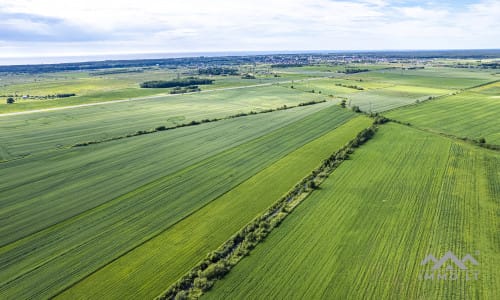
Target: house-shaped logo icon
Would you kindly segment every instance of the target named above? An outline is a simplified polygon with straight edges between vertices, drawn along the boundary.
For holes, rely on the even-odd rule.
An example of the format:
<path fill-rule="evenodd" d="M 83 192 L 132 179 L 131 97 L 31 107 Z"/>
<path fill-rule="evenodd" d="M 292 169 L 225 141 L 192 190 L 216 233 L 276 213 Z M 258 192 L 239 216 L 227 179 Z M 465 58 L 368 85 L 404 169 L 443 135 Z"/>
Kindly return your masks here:
<path fill-rule="evenodd" d="M 422 260 L 421 265 L 427 265 L 431 260 L 434 264 L 431 270 L 438 270 L 449 261 L 453 263 L 459 268 L 463 270 L 467 270 L 466 262 L 469 262 L 474 265 L 480 264 L 469 254 L 465 255 L 460 261 L 451 251 L 448 251 L 441 259 L 437 259 L 431 254 L 427 256 Z M 449 265 L 445 268 L 452 271 L 453 265 Z"/>

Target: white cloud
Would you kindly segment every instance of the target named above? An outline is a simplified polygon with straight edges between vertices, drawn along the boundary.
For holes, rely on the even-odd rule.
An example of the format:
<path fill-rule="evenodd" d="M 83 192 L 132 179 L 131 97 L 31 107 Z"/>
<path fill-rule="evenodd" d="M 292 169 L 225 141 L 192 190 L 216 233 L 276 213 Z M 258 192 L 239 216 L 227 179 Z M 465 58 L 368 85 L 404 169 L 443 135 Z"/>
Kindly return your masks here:
<path fill-rule="evenodd" d="M 256 0 L 252 1 L 222 0 L 203 1 L 199 0 L 165 1 L 141 0 L 98 0 L 75 0 L 70 2 L 61 0 L 0 0 L 0 14 L 23 15 L 17 19 L 10 19 L 9 28 L 42 37 L 32 40 L 16 41 L 11 34 L 0 34 L 0 40 L 9 47 L 0 45 L 0 57 L 15 54 L 31 55 L 34 46 L 45 53 L 61 54 L 59 53 L 162 52 L 236 50 L 376 49 L 401 48 L 463 48 L 500 47 L 500 1 L 482 1 L 468 6 L 444 1 L 435 4 L 412 2 L 410 6 L 404 1 L 363 0 L 355 1 L 303 0 Z M 44 18 L 50 20 L 57 19 L 72 31 L 65 31 L 49 22 L 43 23 Z M 77 42 L 69 38 L 72 32 L 86 36 Z M 43 40 L 44 35 L 54 36 L 59 34 L 59 38 Z M 31 21 L 27 16 L 35 16 Z M 68 34 L 68 42 L 63 42 Z"/>

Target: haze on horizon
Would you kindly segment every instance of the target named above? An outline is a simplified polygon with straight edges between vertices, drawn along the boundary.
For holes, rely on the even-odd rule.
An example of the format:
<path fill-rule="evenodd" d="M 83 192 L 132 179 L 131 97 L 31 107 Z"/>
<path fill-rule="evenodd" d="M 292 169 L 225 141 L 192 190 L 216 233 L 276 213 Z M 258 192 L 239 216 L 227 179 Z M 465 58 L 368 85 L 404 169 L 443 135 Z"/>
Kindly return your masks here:
<path fill-rule="evenodd" d="M 98 55 L 109 54 L 191 52 L 316 50 L 461 49 L 500 48 L 500 1 L 491 0 L 425 1 L 365 0 L 347 1 L 309 0 L 239 1 L 217 0 L 210 1 L 188 0 L 172 3 L 149 0 L 74 1 L 52 0 L 43 1 L 25 0 L 0 0 L 0 58 Z"/>

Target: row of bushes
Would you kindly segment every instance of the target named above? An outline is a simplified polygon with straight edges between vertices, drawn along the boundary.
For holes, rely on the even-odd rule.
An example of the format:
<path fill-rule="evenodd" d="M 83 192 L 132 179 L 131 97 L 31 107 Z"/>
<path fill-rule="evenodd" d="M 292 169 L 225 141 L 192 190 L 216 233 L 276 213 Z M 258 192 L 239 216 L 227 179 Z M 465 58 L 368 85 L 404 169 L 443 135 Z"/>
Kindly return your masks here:
<path fill-rule="evenodd" d="M 245 74 L 240 77 L 243 79 L 256 79 L 256 77 L 254 75 L 250 74 Z"/>
<path fill-rule="evenodd" d="M 370 71 L 369 69 L 353 68 L 347 68 L 343 71 L 339 71 L 339 72 L 347 74 L 352 74 L 357 73 Z"/>
<path fill-rule="evenodd" d="M 170 94 L 180 94 L 187 93 L 198 92 L 202 90 L 196 85 L 190 85 L 192 86 L 182 87 L 177 87 L 173 88 L 170 92 Z"/>
<path fill-rule="evenodd" d="M 166 126 L 162 125 L 150 130 L 142 130 L 122 136 L 112 137 L 107 139 L 92 141 L 83 142 L 75 144 L 71 147 L 79 147 L 102 143 L 131 137 L 163 131 L 175 129 L 183 127 L 199 125 L 205 123 L 214 122 L 226 119 L 230 119 L 235 118 L 264 113 L 268 113 L 281 110 L 291 109 L 300 106 L 304 106 L 317 104 L 326 102 L 326 100 L 321 100 L 319 101 L 312 101 L 301 103 L 296 106 L 290 106 L 284 105 L 280 107 L 273 109 L 269 109 L 258 111 L 251 111 L 247 113 L 240 113 L 220 118 L 204 119 L 200 121 L 196 121 L 194 120 L 188 123 L 184 123 L 173 126 Z"/>
<path fill-rule="evenodd" d="M 360 90 L 364 90 L 364 88 L 360 86 L 354 85 L 350 85 L 339 83 L 334 84 L 337 86 L 339 86 L 353 89 Z"/>
<path fill-rule="evenodd" d="M 30 95 L 23 95 L 21 96 L 16 94 L 14 95 L 11 94 L 7 95 L 0 95 L 0 97 L 7 97 L 12 98 L 16 97 L 18 98 L 20 97 L 26 99 L 46 99 L 61 98 L 65 98 L 75 96 L 77 95 L 74 93 L 59 93 L 57 94 L 51 94 L 42 96 Z"/>
<path fill-rule="evenodd" d="M 205 68 L 201 68 L 198 70 L 198 74 L 203 75 L 239 75 L 239 73 L 238 69 L 234 68 L 226 67 L 209 67 Z"/>
<path fill-rule="evenodd" d="M 111 75 L 115 74 L 134 73 L 142 73 L 145 71 L 142 69 L 117 69 L 113 70 L 108 70 L 91 72 L 90 71 L 89 76 L 96 76 Z"/>
<path fill-rule="evenodd" d="M 141 83 L 140 86 L 142 88 L 164 88 L 181 87 L 185 87 L 195 85 L 205 85 L 212 84 L 214 80 L 210 79 L 197 78 L 193 77 L 187 77 L 189 78 L 170 80 L 166 81 L 162 80 L 148 81 Z"/>
<path fill-rule="evenodd" d="M 205 292 L 211 289 L 216 280 L 223 278 L 228 272 L 260 242 L 264 240 L 274 228 L 278 226 L 293 210 L 303 200 L 334 170 L 353 153 L 355 148 L 360 146 L 373 137 L 378 127 L 374 124 L 370 127 L 363 130 L 352 140 L 341 149 L 323 161 L 322 165 L 312 172 L 300 182 L 289 192 L 267 210 L 260 216 L 256 218 L 233 236 L 215 251 L 209 253 L 201 262 L 164 292 L 156 299 L 197 299 Z"/>

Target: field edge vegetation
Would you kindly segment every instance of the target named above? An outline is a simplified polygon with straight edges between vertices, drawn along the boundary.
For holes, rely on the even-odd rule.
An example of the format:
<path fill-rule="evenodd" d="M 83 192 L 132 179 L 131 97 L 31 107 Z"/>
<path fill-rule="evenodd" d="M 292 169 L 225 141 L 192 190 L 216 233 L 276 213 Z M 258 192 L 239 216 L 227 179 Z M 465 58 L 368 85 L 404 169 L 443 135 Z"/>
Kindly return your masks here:
<path fill-rule="evenodd" d="M 197 299 L 205 292 L 211 289 L 215 282 L 221 279 L 259 243 L 263 241 L 269 234 L 276 227 L 303 201 L 318 188 L 325 179 L 345 160 L 353 153 L 355 148 L 360 147 L 374 136 L 380 124 L 386 123 L 386 119 L 377 117 L 371 126 L 360 131 L 355 138 L 324 160 L 322 164 L 293 187 L 291 191 L 277 201 L 261 215 L 257 217 L 231 237 L 217 249 L 211 252 L 196 266 L 156 298 L 157 300 L 176 299 Z"/>

